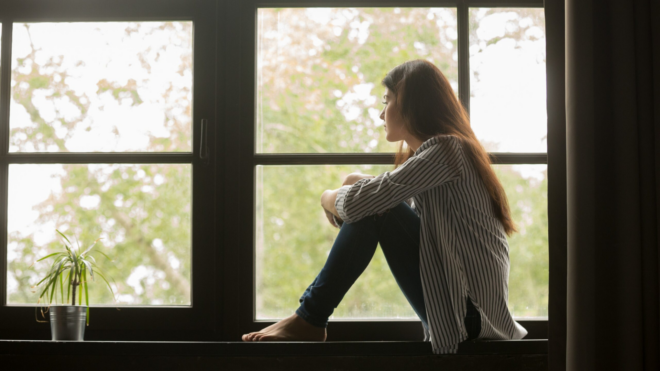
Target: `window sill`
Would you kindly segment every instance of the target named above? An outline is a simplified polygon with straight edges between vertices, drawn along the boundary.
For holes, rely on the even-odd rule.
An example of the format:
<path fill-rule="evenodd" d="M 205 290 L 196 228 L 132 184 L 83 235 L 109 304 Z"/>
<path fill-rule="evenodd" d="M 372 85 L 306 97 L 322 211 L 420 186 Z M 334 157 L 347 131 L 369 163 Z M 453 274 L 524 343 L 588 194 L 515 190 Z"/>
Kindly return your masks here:
<path fill-rule="evenodd" d="M 410 341 L 328 342 L 263 342 L 259 343 L 231 342 L 218 342 L 166 341 L 162 342 L 146 341 L 85 341 L 81 342 L 69 341 L 25 340 L 0 340 L 0 356 L 39 355 L 75 356 L 83 354 L 89 356 L 148 356 L 251 357 L 276 356 L 281 357 L 298 356 L 433 356 L 430 342 Z M 492 340 L 469 341 L 461 344 L 457 355 L 547 355 L 547 340 L 542 339 L 500 341 Z"/>

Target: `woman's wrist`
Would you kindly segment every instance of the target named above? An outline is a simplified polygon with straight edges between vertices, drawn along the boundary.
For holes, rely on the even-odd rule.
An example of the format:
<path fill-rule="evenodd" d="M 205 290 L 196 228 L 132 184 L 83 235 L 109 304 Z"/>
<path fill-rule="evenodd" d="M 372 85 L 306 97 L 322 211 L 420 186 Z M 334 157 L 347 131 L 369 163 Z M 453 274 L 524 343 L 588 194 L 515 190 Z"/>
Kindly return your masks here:
<path fill-rule="evenodd" d="M 323 208 L 332 214 L 339 217 L 338 213 L 336 209 L 335 204 L 337 196 L 339 189 L 334 190 L 328 190 L 324 191 L 321 197 L 321 204 Z"/>

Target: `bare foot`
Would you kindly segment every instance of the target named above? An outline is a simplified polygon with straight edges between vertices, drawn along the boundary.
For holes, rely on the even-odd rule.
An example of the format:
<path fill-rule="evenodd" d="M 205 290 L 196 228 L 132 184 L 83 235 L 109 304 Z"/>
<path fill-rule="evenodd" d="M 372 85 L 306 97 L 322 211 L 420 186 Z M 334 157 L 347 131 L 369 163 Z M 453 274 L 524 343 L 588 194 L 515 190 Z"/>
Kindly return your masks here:
<path fill-rule="evenodd" d="M 310 324 L 294 313 L 294 314 L 272 325 L 265 328 L 258 332 L 253 332 L 242 336 L 242 341 L 325 341 L 327 336 L 326 329 L 314 326 Z"/>

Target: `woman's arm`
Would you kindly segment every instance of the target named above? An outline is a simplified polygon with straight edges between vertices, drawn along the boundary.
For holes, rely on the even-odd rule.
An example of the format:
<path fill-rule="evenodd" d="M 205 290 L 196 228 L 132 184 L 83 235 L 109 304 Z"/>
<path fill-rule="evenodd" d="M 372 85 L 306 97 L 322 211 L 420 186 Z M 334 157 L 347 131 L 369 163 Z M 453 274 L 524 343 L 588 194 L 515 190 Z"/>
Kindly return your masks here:
<path fill-rule="evenodd" d="M 335 204 L 337 196 L 339 189 L 334 190 L 328 190 L 324 191 L 321 197 L 321 204 L 326 213 L 326 216 L 330 222 L 334 225 L 335 223 L 332 217 L 333 214 L 339 222 L 343 223 L 336 209 Z M 352 173 L 347 176 L 343 182 L 342 186 L 351 185 L 355 183 L 361 179 L 370 178 L 374 178 L 374 176 L 366 174 Z"/>
<path fill-rule="evenodd" d="M 379 214 L 420 193 L 448 182 L 458 181 L 462 175 L 462 158 L 456 141 L 426 148 L 415 156 L 410 158 L 395 170 L 386 172 L 372 179 L 363 179 L 350 186 L 344 186 L 330 194 L 326 195 L 326 200 L 335 199 L 335 205 L 332 211 L 337 213 L 344 222 L 351 223 L 369 215 Z"/>

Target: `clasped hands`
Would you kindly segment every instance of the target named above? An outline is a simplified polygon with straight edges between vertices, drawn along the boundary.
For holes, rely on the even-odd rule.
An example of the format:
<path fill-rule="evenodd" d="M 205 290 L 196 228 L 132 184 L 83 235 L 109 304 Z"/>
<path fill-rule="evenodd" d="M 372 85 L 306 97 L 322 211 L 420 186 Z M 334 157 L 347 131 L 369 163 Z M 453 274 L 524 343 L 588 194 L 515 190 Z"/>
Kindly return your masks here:
<path fill-rule="evenodd" d="M 334 190 L 328 190 L 324 191 L 321 197 L 321 204 L 325 212 L 326 217 L 331 224 L 335 226 L 333 219 L 333 214 L 339 222 L 343 222 L 338 214 L 337 209 L 336 211 L 335 203 L 339 189 Z M 358 181 L 365 178 L 374 178 L 373 175 L 354 173 L 350 173 L 343 181 L 342 186 L 351 185 L 355 184 Z"/>

